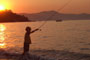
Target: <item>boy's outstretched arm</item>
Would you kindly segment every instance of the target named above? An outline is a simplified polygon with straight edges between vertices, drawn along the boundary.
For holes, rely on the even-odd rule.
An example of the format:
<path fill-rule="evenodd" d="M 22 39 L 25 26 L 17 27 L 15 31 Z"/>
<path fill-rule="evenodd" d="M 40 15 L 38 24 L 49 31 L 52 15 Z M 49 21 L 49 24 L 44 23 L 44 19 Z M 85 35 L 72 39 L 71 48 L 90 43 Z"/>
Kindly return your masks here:
<path fill-rule="evenodd" d="M 29 33 L 34 33 L 34 32 L 39 30 L 40 29 L 36 29 L 32 31 Z"/>

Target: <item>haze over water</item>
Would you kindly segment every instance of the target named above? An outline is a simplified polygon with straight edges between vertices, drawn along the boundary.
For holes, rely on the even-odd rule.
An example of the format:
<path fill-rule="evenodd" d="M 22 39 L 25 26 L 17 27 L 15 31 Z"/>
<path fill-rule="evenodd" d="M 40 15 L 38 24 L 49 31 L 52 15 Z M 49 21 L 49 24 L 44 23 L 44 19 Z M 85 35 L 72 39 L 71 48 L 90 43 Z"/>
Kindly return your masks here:
<path fill-rule="evenodd" d="M 72 20 L 68 21 L 59 22 L 53 21 L 48 21 L 41 29 L 43 30 L 39 31 L 38 31 L 34 33 L 31 35 L 32 41 L 31 49 L 32 49 L 36 50 L 34 49 L 41 50 L 39 49 L 54 50 L 63 50 L 77 52 L 81 53 L 85 53 L 90 54 L 90 27 L 89 29 L 90 25 L 90 21 L 88 20 L 79 20 L 73 21 Z M 11 52 L 22 52 L 23 49 L 22 49 L 24 41 L 25 27 L 27 26 L 31 26 L 32 28 L 32 30 L 37 28 L 45 22 L 24 22 L 22 23 L 18 22 L 16 23 L 1 23 L 0 26 L 0 49 L 3 49 L 7 51 L 9 50 Z"/>

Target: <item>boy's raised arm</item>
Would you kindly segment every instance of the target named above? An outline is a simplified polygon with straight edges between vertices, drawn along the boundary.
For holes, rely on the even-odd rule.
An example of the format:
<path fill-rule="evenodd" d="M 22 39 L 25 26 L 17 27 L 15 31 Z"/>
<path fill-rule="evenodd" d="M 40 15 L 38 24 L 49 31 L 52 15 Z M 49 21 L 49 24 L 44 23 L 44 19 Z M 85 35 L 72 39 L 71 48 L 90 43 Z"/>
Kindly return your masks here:
<path fill-rule="evenodd" d="M 34 33 L 34 32 L 39 30 L 40 29 L 36 29 L 30 32 L 33 33 Z"/>

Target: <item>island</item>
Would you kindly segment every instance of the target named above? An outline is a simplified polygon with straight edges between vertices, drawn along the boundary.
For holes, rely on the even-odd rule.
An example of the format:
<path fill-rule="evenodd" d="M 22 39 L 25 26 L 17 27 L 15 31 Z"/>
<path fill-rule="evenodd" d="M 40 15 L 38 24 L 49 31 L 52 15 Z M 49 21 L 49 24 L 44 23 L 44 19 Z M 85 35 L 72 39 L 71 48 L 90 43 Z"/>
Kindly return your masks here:
<path fill-rule="evenodd" d="M 41 11 L 43 12 L 35 13 L 22 13 L 19 15 L 23 15 L 27 17 L 29 17 L 27 18 L 33 21 L 50 21 L 54 20 L 58 21 L 67 20 L 90 20 L 90 14 L 84 13 L 78 14 L 74 14 L 70 13 L 72 14 L 66 13 L 61 13 L 57 11 Z"/>
<path fill-rule="evenodd" d="M 29 22 L 30 20 L 26 17 L 23 15 L 21 15 L 14 13 L 10 10 L 3 10 L 5 11 L 0 11 L 0 22 Z"/>

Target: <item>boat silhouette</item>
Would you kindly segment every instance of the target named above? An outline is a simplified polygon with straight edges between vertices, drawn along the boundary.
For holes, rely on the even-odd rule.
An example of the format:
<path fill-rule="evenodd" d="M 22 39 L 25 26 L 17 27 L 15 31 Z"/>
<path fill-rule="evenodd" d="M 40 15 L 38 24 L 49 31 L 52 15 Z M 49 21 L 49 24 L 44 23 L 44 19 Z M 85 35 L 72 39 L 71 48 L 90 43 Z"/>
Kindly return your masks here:
<path fill-rule="evenodd" d="M 58 20 L 55 21 L 57 22 L 62 22 L 64 20 L 60 19 Z"/>

